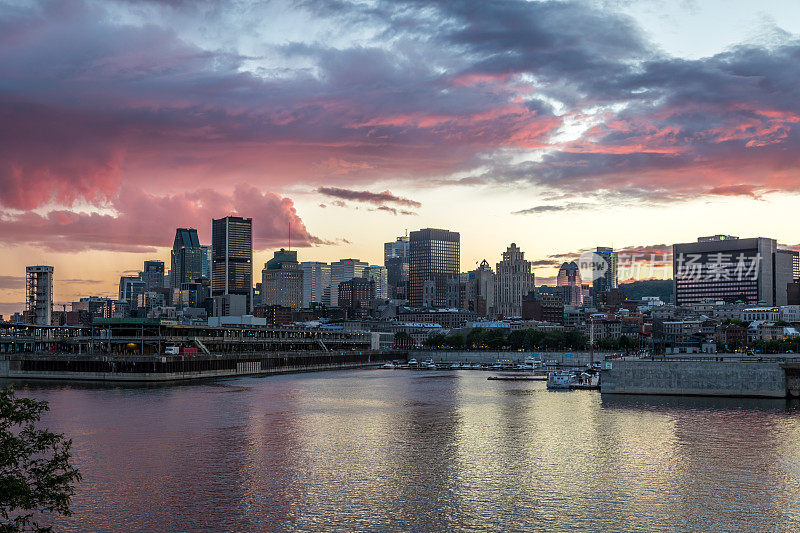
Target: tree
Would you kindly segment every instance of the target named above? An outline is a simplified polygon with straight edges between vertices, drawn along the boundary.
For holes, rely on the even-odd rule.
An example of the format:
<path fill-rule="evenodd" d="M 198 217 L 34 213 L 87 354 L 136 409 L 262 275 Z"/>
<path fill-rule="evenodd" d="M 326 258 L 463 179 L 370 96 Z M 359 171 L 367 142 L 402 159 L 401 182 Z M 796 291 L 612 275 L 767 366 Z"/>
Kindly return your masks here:
<path fill-rule="evenodd" d="M 0 392 L 0 533 L 7 533 L 27 531 L 42 532 L 52 531 L 52 527 L 40 525 L 39 520 L 50 514 L 71 515 L 70 506 L 75 484 L 81 479 L 81 473 L 70 464 L 72 442 L 61 435 L 36 427 L 36 423 L 40 421 L 41 414 L 49 409 L 47 402 L 15 397 L 13 387 L 5 387 Z"/>

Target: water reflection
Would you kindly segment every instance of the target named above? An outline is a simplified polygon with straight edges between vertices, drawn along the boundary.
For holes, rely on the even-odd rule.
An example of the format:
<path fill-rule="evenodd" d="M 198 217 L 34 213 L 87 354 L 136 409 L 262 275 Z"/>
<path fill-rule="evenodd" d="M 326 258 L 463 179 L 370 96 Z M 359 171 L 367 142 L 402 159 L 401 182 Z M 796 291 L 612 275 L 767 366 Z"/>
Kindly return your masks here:
<path fill-rule="evenodd" d="M 74 438 L 76 462 L 85 475 L 75 499 L 75 516 L 59 522 L 59 529 L 70 531 L 566 531 L 709 531 L 800 530 L 800 420 L 796 405 L 780 400 L 605 396 L 590 391 L 548 392 L 540 382 L 487 381 L 481 372 L 348 371 L 263 378 L 245 378 L 170 387 L 71 387 L 31 384 L 22 393 L 52 402 L 46 423 Z"/>

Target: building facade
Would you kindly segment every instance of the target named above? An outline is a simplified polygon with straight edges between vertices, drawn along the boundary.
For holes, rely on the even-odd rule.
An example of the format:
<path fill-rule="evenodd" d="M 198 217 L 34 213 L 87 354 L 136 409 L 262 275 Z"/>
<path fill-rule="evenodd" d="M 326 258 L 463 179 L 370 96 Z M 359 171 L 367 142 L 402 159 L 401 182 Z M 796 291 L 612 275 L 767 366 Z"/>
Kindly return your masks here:
<path fill-rule="evenodd" d="M 249 312 L 252 308 L 253 275 L 252 268 L 252 219 L 233 216 L 230 216 L 212 220 L 212 293 L 215 298 L 224 295 L 241 295 L 246 297 L 246 308 Z"/>
<path fill-rule="evenodd" d="M 495 309 L 495 274 L 488 262 L 484 259 L 480 264 L 478 268 L 467 273 L 467 278 L 465 290 L 465 309 L 474 312 L 481 317 L 493 316 L 496 314 Z"/>
<path fill-rule="evenodd" d="M 564 262 L 560 268 L 557 277 L 557 288 L 564 305 L 571 306 L 577 306 L 579 307 L 583 305 L 583 297 L 582 282 L 579 267 L 575 262 Z"/>
<path fill-rule="evenodd" d="M 506 317 L 522 317 L 522 300 L 529 292 L 535 289 L 534 276 L 531 262 L 524 259 L 524 253 L 513 243 L 512 243 L 502 255 L 502 260 L 496 266 L 495 289 L 494 293 L 496 314 Z"/>
<path fill-rule="evenodd" d="M 335 307 L 339 306 L 338 295 L 338 287 L 340 283 L 355 278 L 361 278 L 365 269 L 369 264 L 354 258 L 340 259 L 340 260 L 331 264 L 330 305 Z"/>
<path fill-rule="evenodd" d="M 24 321 L 31 324 L 48 326 L 52 324 L 53 309 L 53 280 L 54 266 L 38 265 L 26 267 L 26 304 L 24 314 Z"/>
<path fill-rule="evenodd" d="M 606 265 L 593 265 L 594 275 L 592 280 L 592 288 L 596 307 L 598 304 L 598 296 L 602 293 L 607 293 L 618 288 L 618 254 L 611 247 L 597 247 L 595 253 L 594 259 L 603 261 Z"/>
<path fill-rule="evenodd" d="M 171 261 L 170 284 L 170 288 L 180 288 L 182 283 L 195 281 L 203 275 L 202 271 L 203 265 L 203 253 L 199 241 L 196 228 L 177 228 L 175 237 L 171 254 Z"/>
<path fill-rule="evenodd" d="M 274 257 L 267 262 L 262 272 L 262 303 L 266 306 L 280 306 L 295 309 L 303 308 L 303 295 L 304 273 L 297 260 L 297 252 L 281 249 L 273 253 Z"/>
<path fill-rule="evenodd" d="M 312 303 L 330 305 L 331 268 L 329 264 L 322 262 L 301 262 L 300 267 L 303 272 L 303 294 L 302 307 L 305 308 L 311 307 Z"/>
<path fill-rule="evenodd" d="M 425 302 L 431 306 L 442 307 L 446 306 L 448 293 L 447 280 L 459 276 L 460 264 L 460 233 L 439 229 L 427 228 L 411 232 L 409 244 L 409 269 L 410 301 L 411 307 L 422 307 Z"/>
<path fill-rule="evenodd" d="M 739 300 L 751 304 L 762 302 L 767 305 L 785 305 L 787 298 L 787 288 L 793 274 L 793 259 L 791 255 L 779 252 L 776 240 L 762 237 L 741 239 L 733 236 L 717 235 L 710 237 L 702 237 L 693 243 L 673 244 L 673 285 L 676 305 L 696 304 L 708 298 L 731 302 Z"/>
<path fill-rule="evenodd" d="M 140 279 L 144 282 L 147 291 L 158 288 L 163 288 L 164 284 L 165 265 L 163 261 L 155 260 L 144 261 L 143 269 L 140 275 Z"/>
<path fill-rule="evenodd" d="M 409 296 L 409 269 L 410 245 L 408 236 L 400 236 L 393 242 L 384 243 L 384 264 L 387 269 L 387 282 L 389 289 L 388 298 L 393 299 L 408 300 Z"/>
<path fill-rule="evenodd" d="M 383 300 L 390 298 L 389 292 L 388 275 L 388 270 L 385 266 L 377 265 L 372 265 L 364 268 L 362 276 L 366 279 L 374 281 L 375 285 L 375 298 Z"/>
<path fill-rule="evenodd" d="M 376 290 L 374 280 L 360 277 L 354 277 L 339 284 L 337 288 L 337 299 L 339 307 L 350 309 L 365 309 L 369 308 L 371 300 L 375 298 Z"/>

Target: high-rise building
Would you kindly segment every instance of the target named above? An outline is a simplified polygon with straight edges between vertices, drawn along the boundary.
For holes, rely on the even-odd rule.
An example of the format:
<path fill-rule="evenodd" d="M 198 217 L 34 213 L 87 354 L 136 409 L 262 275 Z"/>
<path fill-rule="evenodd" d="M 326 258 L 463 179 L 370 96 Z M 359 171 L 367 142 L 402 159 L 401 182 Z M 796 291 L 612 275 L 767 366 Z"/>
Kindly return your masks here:
<path fill-rule="evenodd" d="M 140 275 L 134 276 L 120 276 L 118 299 L 126 301 L 132 310 L 138 306 L 139 295 L 146 291 L 146 283 L 140 279 Z"/>
<path fill-rule="evenodd" d="M 344 282 L 356 277 L 361 278 L 364 270 L 368 265 L 368 263 L 355 259 L 340 259 L 340 260 L 331 264 L 330 305 L 335 307 L 339 307 L 338 294 L 338 287 L 340 283 Z"/>
<path fill-rule="evenodd" d="M 212 277 L 212 268 L 213 263 L 212 256 L 212 250 L 211 246 L 205 245 L 201 245 L 201 276 L 211 281 Z"/>
<path fill-rule="evenodd" d="M 578 265 L 574 262 L 564 262 L 560 268 L 557 277 L 557 288 L 564 305 L 579 306 L 583 306 L 583 300 L 582 281 Z"/>
<path fill-rule="evenodd" d="M 595 259 L 601 259 L 605 262 L 605 266 L 597 265 L 593 265 L 594 274 L 593 276 L 592 287 L 595 300 L 595 304 L 597 304 L 596 300 L 601 292 L 608 292 L 614 289 L 618 288 L 618 253 L 609 247 L 596 247 Z"/>
<path fill-rule="evenodd" d="M 734 236 L 717 235 L 709 237 L 700 237 L 697 242 L 673 244 L 673 285 L 676 305 L 698 303 L 709 298 L 731 302 L 739 300 L 752 304 L 762 302 L 766 305 L 785 305 L 787 298 L 787 287 L 793 276 L 793 255 L 777 249 L 776 240 L 762 237 L 741 239 Z"/>
<path fill-rule="evenodd" d="M 329 291 L 327 298 L 325 298 L 326 288 L 329 289 L 331 282 L 331 268 L 329 264 L 322 262 L 301 262 L 300 267 L 303 272 L 303 299 L 302 304 L 303 308 L 308 308 L 313 303 L 330 305 L 330 300 Z"/>
<path fill-rule="evenodd" d="M 48 326 L 52 324 L 53 292 L 53 278 L 54 266 L 37 265 L 26 267 L 26 305 L 24 313 L 25 322 L 32 324 Z"/>
<path fill-rule="evenodd" d="M 180 289 L 181 285 L 186 282 L 193 282 L 202 276 L 202 250 L 199 241 L 196 228 L 177 228 L 171 256 L 170 287 Z"/>
<path fill-rule="evenodd" d="M 375 281 L 375 298 L 384 300 L 390 298 L 389 294 L 388 275 L 388 270 L 385 266 L 375 265 L 364 267 L 362 277 Z"/>
<path fill-rule="evenodd" d="M 494 293 L 495 299 L 495 309 L 496 313 L 505 317 L 520 317 L 522 313 L 522 298 L 535 289 L 535 281 L 531 262 L 524 259 L 524 253 L 513 243 L 512 243 L 502 255 L 502 260 L 496 266 L 495 289 Z"/>
<path fill-rule="evenodd" d="M 448 293 L 447 280 L 459 276 L 460 266 L 460 233 L 441 229 L 427 228 L 411 232 L 409 244 L 409 266 L 410 304 L 415 307 L 420 307 L 427 303 L 432 306 L 443 307 L 447 306 L 447 297 Z"/>
<path fill-rule="evenodd" d="M 157 288 L 163 288 L 165 266 L 163 261 L 155 260 L 144 261 L 144 267 L 140 275 L 140 279 L 144 282 L 147 291 Z"/>
<path fill-rule="evenodd" d="M 262 272 L 262 281 L 263 305 L 272 306 L 276 305 L 295 309 L 303 308 L 303 283 L 304 273 L 297 260 L 297 252 L 283 249 L 274 252 L 274 257 L 267 262 Z"/>
<path fill-rule="evenodd" d="M 494 272 L 489 263 L 484 259 L 480 264 L 478 268 L 467 273 L 467 280 L 465 290 L 465 308 L 470 311 L 475 312 L 479 317 L 495 316 L 495 283 L 496 277 Z"/>
<path fill-rule="evenodd" d="M 229 216 L 219 219 L 212 219 L 212 294 L 215 298 L 224 295 L 242 295 L 246 297 L 246 309 L 251 312 L 252 308 L 253 275 L 252 268 L 252 219 L 233 216 Z"/>
<path fill-rule="evenodd" d="M 409 249 L 410 245 L 408 236 L 397 237 L 395 241 L 384 244 L 384 264 L 387 269 L 387 282 L 389 289 L 389 298 L 393 299 L 408 300 L 409 296 Z"/>
<path fill-rule="evenodd" d="M 374 280 L 358 277 L 354 277 L 339 284 L 337 288 L 337 299 L 339 307 L 353 309 L 361 309 L 368 308 L 371 300 L 376 297 Z"/>

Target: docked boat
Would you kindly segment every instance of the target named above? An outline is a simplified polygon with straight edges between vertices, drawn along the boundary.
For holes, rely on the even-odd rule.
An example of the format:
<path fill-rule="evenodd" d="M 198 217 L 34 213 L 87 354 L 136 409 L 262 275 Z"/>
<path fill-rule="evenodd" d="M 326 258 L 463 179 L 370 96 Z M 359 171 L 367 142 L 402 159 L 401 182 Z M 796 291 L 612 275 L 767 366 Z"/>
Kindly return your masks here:
<path fill-rule="evenodd" d="M 417 368 L 419 365 L 418 361 L 414 358 L 408 360 L 408 364 L 409 368 Z"/>
<path fill-rule="evenodd" d="M 549 372 L 547 375 L 547 388 L 550 389 L 569 390 L 572 384 L 575 380 L 575 376 L 572 372 L 561 370 L 562 371 Z"/>
<path fill-rule="evenodd" d="M 599 382 L 600 380 L 600 372 L 591 369 L 574 376 L 573 382 L 569 385 L 571 389 L 583 389 L 596 390 L 600 388 Z"/>
<path fill-rule="evenodd" d="M 383 364 L 381 368 L 386 369 L 392 369 L 396 368 L 395 364 L 391 362 L 390 362 Z"/>

